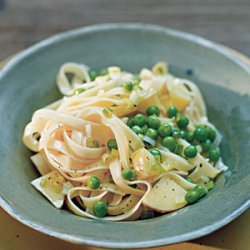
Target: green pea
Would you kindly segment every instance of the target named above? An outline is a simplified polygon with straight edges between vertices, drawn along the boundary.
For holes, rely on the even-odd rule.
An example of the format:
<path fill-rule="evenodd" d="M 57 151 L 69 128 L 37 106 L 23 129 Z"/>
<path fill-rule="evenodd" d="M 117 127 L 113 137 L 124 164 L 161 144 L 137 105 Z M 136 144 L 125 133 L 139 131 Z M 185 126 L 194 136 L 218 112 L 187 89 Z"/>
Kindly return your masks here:
<path fill-rule="evenodd" d="M 125 180 L 129 180 L 133 178 L 134 174 L 134 171 L 130 169 L 125 169 L 122 171 L 122 175 Z"/>
<path fill-rule="evenodd" d="M 113 138 L 108 140 L 107 145 L 110 151 L 113 149 L 116 149 L 117 151 L 118 147 L 116 140 Z"/>
<path fill-rule="evenodd" d="M 184 155 L 189 158 L 194 158 L 197 154 L 198 152 L 196 147 L 192 145 L 188 146 L 184 149 Z"/>
<path fill-rule="evenodd" d="M 165 136 L 162 142 L 162 145 L 167 148 L 172 152 L 174 152 L 176 148 L 177 143 L 175 139 L 176 138 L 170 137 L 172 136 L 167 136 L 166 138 Z"/>
<path fill-rule="evenodd" d="M 107 213 L 108 210 L 107 205 L 105 202 L 101 201 L 97 202 L 96 202 L 93 207 L 93 211 L 95 216 L 100 217 L 104 217 Z"/>
<path fill-rule="evenodd" d="M 88 184 L 89 188 L 94 189 L 98 189 L 100 185 L 100 179 L 99 178 L 95 176 L 91 176 L 88 181 Z"/>
<path fill-rule="evenodd" d="M 149 152 L 154 156 L 156 160 L 161 161 L 162 160 L 162 156 L 161 152 L 157 149 L 150 149 Z"/>
<path fill-rule="evenodd" d="M 128 119 L 127 124 L 129 127 L 135 126 L 134 125 L 134 119 L 136 118 L 132 117 Z"/>
<path fill-rule="evenodd" d="M 122 85 L 125 90 L 130 92 L 131 91 L 133 90 L 133 83 L 131 81 L 127 81 L 122 84 L 124 85 Z"/>
<path fill-rule="evenodd" d="M 181 128 L 186 128 L 188 125 L 189 124 L 189 120 L 187 116 L 182 116 L 177 122 L 178 127 Z"/>
<path fill-rule="evenodd" d="M 205 129 L 208 135 L 208 137 L 211 141 L 212 143 L 214 141 L 216 137 L 216 133 L 215 130 L 210 127 L 206 127 Z"/>
<path fill-rule="evenodd" d="M 155 140 L 156 140 L 158 136 L 158 132 L 154 129 L 150 128 L 148 128 L 145 134 L 147 136 Z"/>
<path fill-rule="evenodd" d="M 173 128 L 172 131 L 172 137 L 174 137 L 176 139 L 180 138 L 180 130 L 177 128 Z"/>
<path fill-rule="evenodd" d="M 189 190 L 185 196 L 185 200 L 189 203 L 191 204 L 197 202 L 199 198 L 199 196 L 198 192 L 197 192 L 194 190 L 190 190 L 190 192 Z"/>
<path fill-rule="evenodd" d="M 207 192 L 206 188 L 202 185 L 197 185 L 192 189 L 198 193 L 198 198 L 199 198 L 203 197 L 206 193 Z"/>
<path fill-rule="evenodd" d="M 142 127 L 146 124 L 147 121 L 146 117 L 142 114 L 137 114 L 134 118 L 134 125 L 136 125 Z"/>
<path fill-rule="evenodd" d="M 208 135 L 207 130 L 206 132 L 205 128 L 201 127 L 198 127 L 194 132 L 194 139 L 200 142 L 203 141 L 205 141 L 207 139 Z"/>
<path fill-rule="evenodd" d="M 146 112 L 148 116 L 153 115 L 159 116 L 160 114 L 160 108 L 157 106 L 152 106 L 148 107 L 148 108 Z"/>
<path fill-rule="evenodd" d="M 220 157 L 220 151 L 218 149 L 214 148 L 213 148 L 209 150 L 208 155 L 210 160 L 213 161 L 217 161 Z"/>
<path fill-rule="evenodd" d="M 204 152 L 207 152 L 211 149 L 212 145 L 210 140 L 208 139 L 206 140 L 205 141 L 201 143 L 202 148 Z"/>
<path fill-rule="evenodd" d="M 191 183 L 195 183 L 192 178 L 188 177 L 187 176 L 186 180 Z"/>
<path fill-rule="evenodd" d="M 160 126 L 158 130 L 159 135 L 162 137 L 170 136 L 172 132 L 172 126 L 170 125 L 171 124 L 165 123 L 161 125 Z"/>
<path fill-rule="evenodd" d="M 88 73 L 91 81 L 94 81 L 97 76 L 98 76 L 97 72 L 93 70 L 89 70 Z"/>
<path fill-rule="evenodd" d="M 180 130 L 180 137 L 184 139 L 186 138 L 187 134 L 188 133 L 184 130 Z"/>
<path fill-rule="evenodd" d="M 135 132 L 137 134 L 142 134 L 143 132 L 142 133 L 142 128 L 136 125 L 131 128 L 133 132 Z"/>
<path fill-rule="evenodd" d="M 192 142 L 194 138 L 194 134 L 191 132 L 187 132 L 186 136 L 186 140 L 189 142 Z"/>
<path fill-rule="evenodd" d="M 168 117 L 171 118 L 176 117 L 179 112 L 177 108 L 173 106 L 170 106 L 167 112 Z"/>
<path fill-rule="evenodd" d="M 159 128 L 161 123 L 158 117 L 154 115 L 150 116 L 147 118 L 147 124 L 150 128 L 157 129 Z"/>

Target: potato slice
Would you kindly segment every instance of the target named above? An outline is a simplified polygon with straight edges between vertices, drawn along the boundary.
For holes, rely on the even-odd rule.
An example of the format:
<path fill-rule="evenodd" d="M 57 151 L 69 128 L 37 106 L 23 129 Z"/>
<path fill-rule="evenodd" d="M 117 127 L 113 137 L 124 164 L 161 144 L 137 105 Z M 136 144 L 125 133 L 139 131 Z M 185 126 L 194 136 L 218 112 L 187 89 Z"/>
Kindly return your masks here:
<path fill-rule="evenodd" d="M 73 186 L 70 182 L 66 182 L 66 181 L 63 176 L 61 176 L 58 172 L 54 171 L 53 171 L 48 174 L 39 178 L 38 178 L 31 182 L 32 185 L 39 191 L 57 208 L 61 208 L 63 205 L 65 196 L 65 192 Z"/>
<path fill-rule="evenodd" d="M 173 211 L 185 206 L 187 203 L 185 199 L 185 194 L 186 196 L 187 191 L 180 186 L 168 176 L 164 176 L 152 189 L 145 197 L 143 200 L 143 204 L 147 207 L 162 213 Z"/>
<path fill-rule="evenodd" d="M 153 156 L 149 151 L 144 148 L 140 148 L 131 155 L 133 156 L 131 156 L 135 171 L 138 180 L 139 179 L 147 178 L 156 174 L 153 170 L 152 172 L 152 167 L 155 163 L 155 160 Z"/>

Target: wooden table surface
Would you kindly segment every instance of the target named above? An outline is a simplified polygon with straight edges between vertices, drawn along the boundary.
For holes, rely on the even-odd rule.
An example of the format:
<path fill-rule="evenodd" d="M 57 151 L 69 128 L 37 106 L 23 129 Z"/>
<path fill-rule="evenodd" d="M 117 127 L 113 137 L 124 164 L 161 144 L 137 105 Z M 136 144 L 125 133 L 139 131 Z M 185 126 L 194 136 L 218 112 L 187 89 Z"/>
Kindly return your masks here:
<path fill-rule="evenodd" d="M 143 0 L 49 0 L 0 0 L 0 60 L 31 45 L 32 44 L 53 34 L 81 26 L 92 24 L 110 22 L 140 22 L 157 24 L 184 31 L 193 33 L 224 44 L 250 56 L 250 0 Z"/>
<path fill-rule="evenodd" d="M 0 60 L 1 60 L 53 34 L 74 28 L 91 24 L 113 22 L 139 22 L 156 24 L 196 34 L 231 47 L 250 57 L 250 0 L 132 0 L 126 0 L 122 1 L 114 0 L 0 0 Z M 20 249 L 18 250 L 49 249 L 85 249 L 84 247 L 76 246 L 38 233 L 17 222 L 0 209 L 0 249 L 6 250 Z M 248 222 L 250 218 L 249 211 L 242 215 L 236 220 L 218 231 L 210 235 L 197 240 L 193 243 L 184 243 L 163 249 L 216 249 L 234 249 L 241 250 L 250 249 L 249 230 Z"/>

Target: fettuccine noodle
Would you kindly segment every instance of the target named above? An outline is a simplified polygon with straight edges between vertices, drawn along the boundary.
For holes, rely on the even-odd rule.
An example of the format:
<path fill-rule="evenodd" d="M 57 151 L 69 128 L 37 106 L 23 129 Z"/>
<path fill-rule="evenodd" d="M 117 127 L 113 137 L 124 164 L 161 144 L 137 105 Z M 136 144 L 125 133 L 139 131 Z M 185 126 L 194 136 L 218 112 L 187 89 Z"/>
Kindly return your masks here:
<path fill-rule="evenodd" d="M 26 126 L 23 136 L 23 142 L 32 151 L 36 153 L 30 158 L 42 176 L 31 183 L 48 198 L 54 206 L 61 209 L 64 204 L 76 215 L 94 219 L 114 221 L 143 219 L 153 217 L 160 213 L 164 213 L 176 210 L 201 198 L 213 187 L 216 176 L 226 168 L 220 157 L 218 146 L 221 140 L 221 136 L 216 128 L 208 121 L 206 107 L 201 93 L 196 85 L 188 80 L 178 78 L 170 74 L 166 63 L 159 62 L 151 70 L 143 68 L 138 76 L 124 71 L 117 67 L 110 67 L 98 74 L 82 64 L 68 63 L 62 65 L 57 76 L 57 85 L 64 97 L 44 108 L 37 110 L 33 115 L 31 122 Z"/>

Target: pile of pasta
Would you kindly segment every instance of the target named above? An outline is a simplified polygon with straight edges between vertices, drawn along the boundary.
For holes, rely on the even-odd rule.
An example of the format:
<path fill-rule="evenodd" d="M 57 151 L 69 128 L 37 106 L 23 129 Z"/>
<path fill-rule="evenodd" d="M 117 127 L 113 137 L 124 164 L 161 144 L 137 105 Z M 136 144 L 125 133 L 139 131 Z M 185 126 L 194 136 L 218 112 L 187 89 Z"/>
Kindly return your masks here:
<path fill-rule="evenodd" d="M 181 79 L 169 74 L 167 63 L 159 62 L 150 69 L 143 68 L 138 75 L 123 71 L 118 67 L 110 67 L 100 74 L 92 74 L 87 66 L 81 64 L 69 63 L 62 65 L 57 76 L 57 84 L 63 98 L 35 112 L 30 123 L 25 128 L 23 138 L 24 144 L 32 151 L 36 153 L 30 158 L 42 176 L 32 182 L 34 186 L 58 208 L 65 206 L 77 215 L 94 219 L 114 221 L 143 219 L 148 216 L 152 218 L 155 214 L 170 212 L 181 208 L 188 204 L 187 193 L 194 189 L 196 185 L 203 185 L 208 190 L 206 184 L 211 183 L 218 174 L 227 169 L 221 159 L 212 162 L 207 155 L 202 153 L 202 148 L 197 144 L 198 154 L 194 157 L 188 158 L 181 152 L 177 153 L 170 150 L 162 144 L 160 136 L 154 140 L 145 140 L 145 135 L 136 133 L 127 124 L 128 120 L 138 114 L 146 115 L 148 108 L 153 106 L 159 108 L 158 119 L 163 123 L 167 123 L 174 127 L 176 123 L 176 117 L 168 117 L 167 113 L 170 106 L 175 106 L 180 115 L 185 115 L 189 120 L 187 127 L 188 131 L 194 132 L 198 124 L 211 127 L 216 131 L 216 138 L 212 143 L 217 148 L 221 141 L 221 136 L 216 128 L 208 121 L 205 104 L 200 91 L 194 83 L 186 79 Z M 185 139 L 180 137 L 175 140 L 184 148 L 192 144 Z M 161 159 L 155 157 L 149 151 L 154 147 L 161 153 Z M 107 144 L 111 138 L 115 141 L 115 147 L 111 150 Z M 127 178 L 122 173 L 129 170 L 132 175 Z"/>

